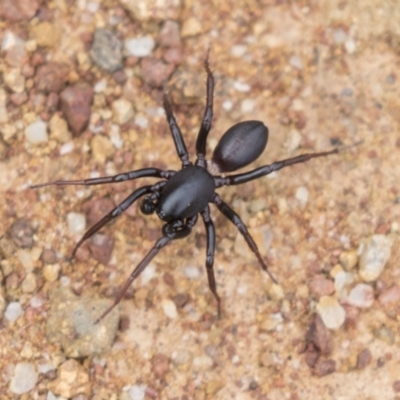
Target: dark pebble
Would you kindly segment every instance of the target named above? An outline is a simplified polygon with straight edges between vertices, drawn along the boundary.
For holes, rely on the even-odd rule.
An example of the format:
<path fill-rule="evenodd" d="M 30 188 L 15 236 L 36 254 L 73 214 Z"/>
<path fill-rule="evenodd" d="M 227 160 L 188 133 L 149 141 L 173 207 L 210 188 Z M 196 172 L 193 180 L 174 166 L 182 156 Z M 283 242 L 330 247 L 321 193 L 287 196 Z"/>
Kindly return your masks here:
<path fill-rule="evenodd" d="M 54 92 L 59 93 L 63 89 L 66 82 L 68 78 L 68 66 L 64 64 L 53 62 L 48 62 L 38 67 L 37 70 L 34 81 L 35 81 L 36 89 L 43 92 L 47 93 Z"/>
<path fill-rule="evenodd" d="M 169 360 L 167 356 L 159 353 L 159 354 L 154 355 L 153 359 L 152 360 L 152 368 L 153 372 L 158 379 L 164 379 L 169 369 Z"/>
<path fill-rule="evenodd" d="M 55 264 L 58 260 L 56 253 L 51 249 L 44 249 L 41 255 L 41 261 L 45 264 Z"/>
<path fill-rule="evenodd" d="M 358 355 L 357 360 L 357 369 L 362 369 L 366 367 L 371 361 L 372 357 L 372 355 L 369 349 L 368 348 L 364 348 Z"/>
<path fill-rule="evenodd" d="M 142 74 L 142 78 L 146 84 L 152 87 L 156 88 L 160 88 L 164 86 L 173 72 L 175 67 L 174 65 L 165 63 L 161 60 L 153 57 L 147 57 L 142 60 L 141 64 Z"/>
<path fill-rule="evenodd" d="M 158 44 L 162 47 L 179 47 L 182 45 L 181 40 L 179 24 L 174 21 L 167 20 L 163 25 L 160 31 L 159 35 L 157 39 Z"/>
<path fill-rule="evenodd" d="M 112 252 L 114 247 L 114 238 L 104 234 L 96 233 L 90 240 L 88 246 L 92 255 L 94 259 L 103 264 L 107 265 L 111 259 Z"/>
<path fill-rule="evenodd" d="M 331 341 L 329 333 L 327 329 L 323 323 L 322 320 L 318 314 L 314 314 L 313 316 L 306 335 L 306 341 L 314 344 L 321 354 L 326 355 L 331 352 Z"/>
<path fill-rule="evenodd" d="M 313 371 L 316 375 L 320 377 L 325 376 L 334 372 L 335 372 L 336 368 L 336 362 L 333 360 L 319 360 L 316 364 Z"/>
<path fill-rule="evenodd" d="M 2 0 L 0 10 L 0 16 L 3 16 L 7 20 L 12 22 L 23 21 L 29 21 L 35 14 L 39 7 L 39 4 L 37 0 Z"/>
<path fill-rule="evenodd" d="M 399 393 L 400 391 L 400 380 L 397 380 L 393 382 L 392 386 L 395 393 Z"/>
<path fill-rule="evenodd" d="M 30 248 L 33 246 L 34 240 L 33 241 L 34 230 L 31 225 L 29 221 L 24 219 L 19 219 L 14 222 L 9 229 L 10 236 L 14 242 L 18 247 L 25 248 Z"/>

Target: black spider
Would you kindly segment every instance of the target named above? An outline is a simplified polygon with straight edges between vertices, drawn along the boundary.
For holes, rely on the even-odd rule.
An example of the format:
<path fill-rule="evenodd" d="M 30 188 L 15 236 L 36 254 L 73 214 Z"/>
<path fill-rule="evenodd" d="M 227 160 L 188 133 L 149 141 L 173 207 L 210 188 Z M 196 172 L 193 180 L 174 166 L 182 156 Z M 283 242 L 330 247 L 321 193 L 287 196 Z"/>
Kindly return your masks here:
<path fill-rule="evenodd" d="M 242 184 L 266 175 L 290 165 L 304 162 L 312 158 L 338 153 L 338 148 L 329 151 L 303 155 L 283 160 L 240 174 L 224 176 L 225 172 L 233 172 L 255 161 L 265 149 L 268 138 L 268 129 L 262 122 L 253 120 L 238 123 L 231 127 L 222 137 L 214 151 L 211 161 L 206 161 L 206 140 L 211 127 L 213 111 L 214 78 L 206 58 L 205 65 L 207 76 L 207 84 L 206 107 L 196 143 L 196 152 L 197 158 L 194 164 L 189 160 L 189 156 L 179 127 L 174 117 L 169 97 L 164 93 L 163 105 L 178 155 L 182 162 L 182 169 L 178 171 L 145 168 L 112 176 L 74 181 L 62 180 L 31 186 L 35 188 L 51 185 L 93 185 L 120 182 L 145 177 L 155 177 L 164 179 L 154 185 L 143 186 L 137 189 L 120 204 L 89 229 L 75 246 L 72 255 L 73 259 L 80 245 L 97 232 L 107 223 L 117 217 L 142 196 L 141 211 L 145 214 L 157 213 L 158 217 L 165 222 L 162 228 L 162 236 L 150 251 L 133 271 L 111 306 L 101 316 L 97 322 L 106 316 L 121 300 L 131 284 L 145 268 L 157 253 L 172 240 L 188 236 L 196 223 L 200 214 L 204 222 L 207 238 L 206 269 L 210 288 L 218 304 L 218 316 L 221 316 L 221 301 L 217 292 L 213 268 L 215 244 L 215 229 L 210 214 L 209 202 L 215 204 L 221 213 L 235 225 L 260 263 L 264 271 L 276 282 L 262 258 L 255 243 L 242 220 L 221 198 L 215 190 L 223 186 Z"/>

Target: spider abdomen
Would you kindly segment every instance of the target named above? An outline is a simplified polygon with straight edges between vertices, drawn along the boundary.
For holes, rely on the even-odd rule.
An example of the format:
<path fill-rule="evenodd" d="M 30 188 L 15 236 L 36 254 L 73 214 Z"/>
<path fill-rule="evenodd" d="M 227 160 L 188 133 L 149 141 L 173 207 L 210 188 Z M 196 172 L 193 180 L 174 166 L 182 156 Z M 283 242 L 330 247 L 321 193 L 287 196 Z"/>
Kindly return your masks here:
<path fill-rule="evenodd" d="M 208 203 L 212 200 L 215 189 L 214 179 L 208 171 L 201 167 L 195 166 L 188 166 L 175 174 L 165 185 L 161 193 L 160 198 L 156 206 L 156 212 L 161 219 L 168 222 L 179 219 L 185 219 L 194 216 L 205 209 Z"/>
<path fill-rule="evenodd" d="M 227 130 L 221 138 L 213 153 L 212 163 L 218 168 L 219 172 L 231 172 L 241 168 L 253 162 L 261 155 L 265 148 L 268 140 L 268 128 L 260 121 L 251 120 L 238 123 Z"/>

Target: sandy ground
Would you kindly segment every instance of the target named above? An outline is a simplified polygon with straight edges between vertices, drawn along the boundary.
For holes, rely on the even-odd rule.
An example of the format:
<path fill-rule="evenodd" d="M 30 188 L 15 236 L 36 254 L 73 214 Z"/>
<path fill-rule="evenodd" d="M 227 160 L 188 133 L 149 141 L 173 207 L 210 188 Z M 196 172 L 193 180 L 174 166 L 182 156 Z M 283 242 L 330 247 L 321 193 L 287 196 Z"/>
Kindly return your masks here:
<path fill-rule="evenodd" d="M 214 266 L 223 308 L 222 320 L 215 319 L 216 304 L 209 292 L 205 270 L 205 236 L 203 224 L 198 223 L 189 238 L 167 245 L 151 263 L 148 273 L 133 284 L 121 306 L 121 322 L 111 349 L 98 355 L 81 358 L 71 366 L 73 378 L 59 375 L 68 358 L 59 343 L 50 343 L 45 334 L 50 311 L 49 292 L 55 287 L 68 284 L 76 294 L 113 299 L 126 278 L 161 234 L 161 221 L 155 216 L 143 216 L 136 206 L 103 231 L 115 244 L 107 266 L 93 258 L 86 245 L 73 264 L 66 261 L 81 234 L 69 231 L 67 217 L 69 212 L 86 213 L 88 200 L 109 199 L 116 205 L 140 183 L 83 187 L 29 189 L 28 185 L 55 179 L 75 179 L 119 173 L 148 166 L 175 169 L 181 168 L 161 108 L 161 91 L 143 83 L 139 61 L 132 58 L 123 64 L 129 76 L 135 76 L 134 123 L 119 127 L 109 104 L 124 96 L 124 86 L 92 63 L 81 38 L 108 23 L 111 14 L 124 15 L 112 29 L 120 32 L 122 39 L 147 35 L 157 39 L 163 16 L 133 18 L 118 1 L 103 1 L 91 12 L 91 2 L 50 1 L 41 7 L 51 11 L 50 23 L 61 29 L 58 45 L 45 47 L 46 59 L 70 64 L 70 82 L 84 81 L 90 73 L 94 82 L 106 80 L 108 93 L 95 95 L 91 114 L 100 115 L 104 130 L 97 133 L 90 129 L 68 141 L 73 143 L 72 151 L 62 152 L 66 145 L 51 137 L 45 143 L 33 144 L 26 139 L 25 128 L 39 116 L 49 118 L 31 100 L 17 107 L 7 100 L 8 120 L 0 125 L 3 153 L 0 163 L 0 237 L 4 246 L 11 245 L 10 253 L 2 249 L 3 295 L 6 304 L 19 301 L 23 313 L 14 323 L 3 317 L 0 327 L 0 398 L 7 399 L 20 398 L 9 391 L 17 363 L 54 366 L 49 372 L 39 374 L 33 388 L 19 397 L 23 399 L 50 399 L 62 396 L 77 399 L 225 399 L 394 399 L 399 397 L 399 299 L 388 312 L 378 299 L 381 292 L 399 280 L 399 226 L 400 204 L 398 158 L 400 154 L 399 107 L 400 5 L 394 1 L 303 1 L 281 2 L 264 1 L 210 2 L 204 5 L 189 0 L 174 8 L 165 3 L 165 17 L 178 21 L 181 31 L 182 60 L 169 85 L 175 112 L 190 153 L 194 154 L 195 139 L 203 113 L 206 75 L 202 64 L 211 45 L 210 64 L 216 78 L 213 128 L 208 141 L 210 153 L 224 131 L 237 122 L 248 119 L 263 120 L 270 132 L 268 147 L 254 165 L 259 166 L 302 153 L 330 150 L 337 145 L 363 144 L 340 153 L 295 166 L 242 186 L 219 189 L 219 194 L 240 214 L 259 245 L 281 287 L 274 287 L 234 228 L 212 205 L 212 214 L 218 235 Z M 331 270 L 340 264 L 341 253 L 356 251 L 362 242 L 375 233 L 393 238 L 392 255 L 379 279 L 372 284 L 375 301 L 367 308 L 346 307 L 346 322 L 338 329 L 329 331 L 331 349 L 319 359 L 334 361 L 333 372 L 323 376 L 307 364 L 304 352 L 307 330 L 319 300 L 311 285 L 316 274 L 333 281 Z M 29 41 L 32 26 L 38 23 L 36 18 L 20 22 L 0 21 L 0 36 L 11 29 Z M 11 227 L 20 218 L 30 225 L 32 244 L 24 248 L 13 239 Z M 41 256 L 43 249 L 51 249 L 58 257 L 55 278 Z M 112 144 L 108 153 L 94 149 L 92 138 L 98 133 Z M 122 147 L 114 146 L 110 126 L 117 124 Z M 357 357 L 365 348 L 370 356 L 364 366 L 357 363 Z M 349 290 L 361 279 L 355 266 Z M 0 62 L 3 75 L 12 69 L 3 58 Z M 152 53 L 161 58 L 164 50 L 158 45 Z M 32 306 L 32 298 L 41 300 L 39 307 Z M 0 80 L 8 96 L 12 91 Z M 78 375 L 85 382 L 78 388 Z M 138 126 L 145 118 L 147 126 Z"/>

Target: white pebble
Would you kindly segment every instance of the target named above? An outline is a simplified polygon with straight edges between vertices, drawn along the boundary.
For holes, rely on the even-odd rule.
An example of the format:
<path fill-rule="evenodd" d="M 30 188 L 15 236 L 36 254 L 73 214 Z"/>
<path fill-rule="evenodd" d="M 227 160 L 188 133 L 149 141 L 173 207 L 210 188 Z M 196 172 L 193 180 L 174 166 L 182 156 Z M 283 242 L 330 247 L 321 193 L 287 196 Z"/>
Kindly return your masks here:
<path fill-rule="evenodd" d="M 130 55 L 138 57 L 145 57 L 150 55 L 153 50 L 155 46 L 155 42 L 153 38 L 149 36 L 144 36 L 140 38 L 127 39 L 125 42 L 125 48 Z"/>
<path fill-rule="evenodd" d="M 62 145 L 59 150 L 59 154 L 62 156 L 72 152 L 74 148 L 74 142 L 70 141 Z"/>
<path fill-rule="evenodd" d="M 86 226 L 86 222 L 84 214 L 73 212 L 71 212 L 67 214 L 67 222 L 69 229 L 72 233 L 83 233 L 85 230 Z"/>
<path fill-rule="evenodd" d="M 141 128 L 147 128 L 149 123 L 148 119 L 146 117 L 142 116 L 136 116 L 134 120 L 135 125 Z"/>
<path fill-rule="evenodd" d="M 35 144 L 47 142 L 48 140 L 47 127 L 47 123 L 41 120 L 37 120 L 26 127 L 25 132 L 25 136 L 27 140 L 31 143 Z"/>
<path fill-rule="evenodd" d="M 46 374 L 51 371 L 55 370 L 55 366 L 51 364 L 39 364 L 38 367 L 38 372 L 41 374 Z"/>
<path fill-rule="evenodd" d="M 14 374 L 10 383 L 10 391 L 15 394 L 21 394 L 26 393 L 33 389 L 37 382 L 38 378 L 38 374 L 36 370 L 34 365 L 30 363 L 20 363 L 15 366 Z"/>
<path fill-rule="evenodd" d="M 339 28 L 338 28 L 333 31 L 333 39 L 335 43 L 339 44 L 343 43 L 346 39 L 347 35 L 345 31 L 343 29 Z"/>
<path fill-rule="evenodd" d="M 31 307 L 34 308 L 38 308 L 42 307 L 44 303 L 44 299 L 43 297 L 39 295 L 36 295 L 32 297 L 29 302 Z"/>
<path fill-rule="evenodd" d="M 368 308 L 373 304 L 374 300 L 374 293 L 373 288 L 369 285 L 361 283 L 356 285 L 351 291 L 347 298 L 345 300 L 347 304 L 357 307 L 362 308 Z"/>
<path fill-rule="evenodd" d="M 172 300 L 166 299 L 164 299 L 161 304 L 163 310 L 166 316 L 172 319 L 176 318 L 178 314 L 177 311 L 177 309 L 175 304 Z"/>
<path fill-rule="evenodd" d="M 393 240 L 385 235 L 377 234 L 368 239 L 360 246 L 359 251 L 360 256 L 359 263 L 359 273 L 362 279 L 366 282 L 371 282 L 377 280 L 382 273 L 387 262 L 391 255 L 391 247 L 393 243 Z"/>
<path fill-rule="evenodd" d="M 124 124 L 130 120 L 134 115 L 134 112 L 133 107 L 130 101 L 123 99 L 118 99 L 113 102 L 112 107 L 113 114 L 114 118 L 120 125 Z"/>
<path fill-rule="evenodd" d="M 46 400 L 59 400 L 59 398 L 50 391 L 47 392 Z"/>
<path fill-rule="evenodd" d="M 234 89 L 240 92 L 249 92 L 251 88 L 248 84 L 240 82 L 241 81 L 235 81 L 233 85 Z"/>
<path fill-rule="evenodd" d="M 130 387 L 129 391 L 129 395 L 131 400 L 142 400 L 146 397 L 145 396 L 146 385 L 134 385 Z"/>
<path fill-rule="evenodd" d="M 356 48 L 356 42 L 351 38 L 350 38 L 346 40 L 345 44 L 345 48 L 347 52 L 347 53 L 352 54 L 355 52 Z"/>
<path fill-rule="evenodd" d="M 303 68 L 303 64 L 301 60 L 298 56 L 294 55 L 289 60 L 289 64 L 294 68 L 300 70 Z"/>
<path fill-rule="evenodd" d="M 309 195 L 308 189 L 306 187 L 302 186 L 303 187 L 299 187 L 296 192 L 295 197 L 299 202 L 302 207 L 304 207 L 307 203 Z"/>
<path fill-rule="evenodd" d="M 244 114 L 247 113 L 253 112 L 255 105 L 255 100 L 251 99 L 244 99 L 241 105 L 241 110 Z"/>
<path fill-rule="evenodd" d="M 190 279 L 197 279 L 201 276 L 199 268 L 193 265 L 189 265 L 184 267 L 183 271 L 186 277 L 187 277 Z"/>
<path fill-rule="evenodd" d="M 231 48 L 231 55 L 238 58 L 242 57 L 246 52 L 247 50 L 247 46 L 245 45 L 233 45 Z"/>
<path fill-rule="evenodd" d="M 316 308 L 318 313 L 321 317 L 324 324 L 327 328 L 335 330 L 341 327 L 345 320 L 345 311 L 339 303 L 335 297 L 329 296 L 322 296 L 319 300 Z"/>
<path fill-rule="evenodd" d="M 233 107 L 233 102 L 230 100 L 225 100 L 222 105 L 222 108 L 226 111 L 230 111 Z"/>
<path fill-rule="evenodd" d="M 11 322 L 13 322 L 17 320 L 22 314 L 22 308 L 19 302 L 10 302 L 7 307 L 4 315 L 7 320 Z"/>
<path fill-rule="evenodd" d="M 99 93 L 104 92 L 107 87 L 107 81 L 104 79 L 102 79 L 95 83 L 93 89 L 95 93 Z"/>

